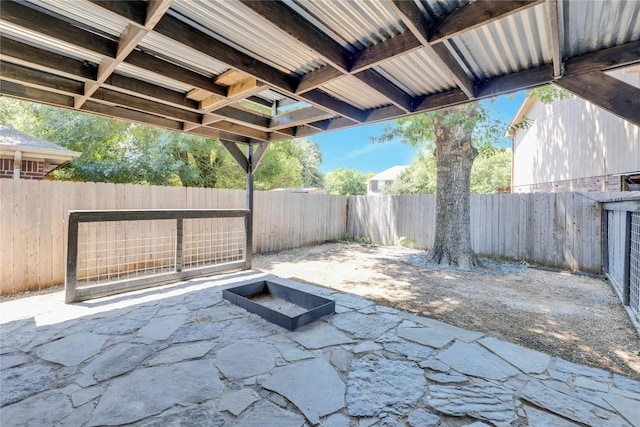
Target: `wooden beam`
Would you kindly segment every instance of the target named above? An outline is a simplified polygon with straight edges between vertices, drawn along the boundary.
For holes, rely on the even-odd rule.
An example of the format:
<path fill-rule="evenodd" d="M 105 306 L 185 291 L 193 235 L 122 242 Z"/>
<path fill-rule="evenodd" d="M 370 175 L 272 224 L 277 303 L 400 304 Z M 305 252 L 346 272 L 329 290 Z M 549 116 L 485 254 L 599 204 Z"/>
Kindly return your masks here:
<path fill-rule="evenodd" d="M 69 23 L 12 1 L 7 1 L 3 0 L 0 9 L 0 18 L 5 21 L 9 22 L 21 27 L 29 29 L 37 33 L 72 44 L 99 54 L 106 57 L 115 58 L 117 49 L 117 43 L 106 38 L 97 36 L 90 32 L 73 25 Z"/>
<path fill-rule="evenodd" d="M 331 96 L 317 89 L 307 92 L 303 97 L 310 102 L 326 108 L 338 115 L 342 115 L 358 122 L 364 122 L 368 113 L 365 111 L 357 108 L 345 102 Z"/>
<path fill-rule="evenodd" d="M 255 140 L 262 141 L 268 141 L 270 137 L 268 132 L 258 130 L 250 127 L 244 126 L 239 124 L 226 121 L 221 121 L 209 124 L 207 127 L 217 129 L 226 132 L 226 133 L 238 135 Z"/>
<path fill-rule="evenodd" d="M 107 86 L 131 95 L 142 97 L 156 101 L 191 110 L 197 110 L 199 107 L 199 103 L 193 100 L 185 98 L 184 93 L 158 86 L 148 82 L 125 76 L 120 74 L 114 73 L 109 76 L 102 85 Z"/>
<path fill-rule="evenodd" d="M 372 67 L 401 55 L 403 55 L 422 48 L 422 44 L 415 36 L 412 32 L 409 31 L 385 40 L 370 47 L 360 51 L 353 55 L 349 72 L 356 73 Z"/>
<path fill-rule="evenodd" d="M 640 127 L 640 89 L 633 86 L 599 71 L 592 72 L 571 77 L 564 77 L 555 81 L 554 83 L 567 90 L 607 111 Z"/>
<path fill-rule="evenodd" d="M 516 13 L 520 12 L 544 2 L 544 0 L 484 0 L 469 3 L 453 11 L 444 17 L 437 25 L 433 25 L 430 31 L 429 42 L 433 44 L 447 40 L 463 33 L 491 23 Z"/>
<path fill-rule="evenodd" d="M 371 48 L 367 54 L 357 56 L 362 59 L 357 65 L 357 69 L 352 71 L 353 65 L 349 53 L 338 43 L 314 27 L 302 17 L 295 13 L 283 3 L 274 1 L 269 2 L 249 0 L 239 0 L 246 6 L 272 23 L 277 23 L 279 28 L 316 52 L 332 67 L 342 74 L 361 72 L 356 77 L 376 91 L 389 98 L 390 102 L 402 108 L 406 108 L 408 96 L 399 88 L 380 76 L 365 72 L 371 67 L 385 59 L 419 47 L 420 43 L 414 38 L 413 44 L 407 44 L 411 42 L 410 37 L 394 37 Z M 307 90 L 300 80 L 294 90 L 300 94 Z M 334 72 L 332 79 L 339 78 Z M 330 80 L 324 80 L 322 84 L 327 84 Z M 330 74 L 323 74 L 325 79 Z M 315 87 L 320 87 L 316 83 Z"/>
<path fill-rule="evenodd" d="M 430 35 L 428 29 L 429 25 L 418 6 L 412 1 L 393 0 L 388 3 L 396 12 L 412 34 L 420 41 L 429 56 L 438 68 L 445 70 L 450 77 L 456 84 L 471 99 L 475 97 L 474 84 L 471 79 L 453 56 L 443 44 L 430 45 L 429 40 Z"/>
<path fill-rule="evenodd" d="M 84 83 L 52 74 L 28 68 L 3 61 L 0 64 L 0 74 L 3 80 L 8 81 L 16 82 L 27 86 L 50 90 L 68 95 L 73 95 L 82 94 L 84 90 Z"/>
<path fill-rule="evenodd" d="M 270 144 L 270 142 L 265 142 L 267 143 L 262 143 L 258 145 L 258 148 L 253 155 L 252 164 L 252 169 L 255 171 L 262 160 Z"/>
<path fill-rule="evenodd" d="M 325 119 L 331 117 L 331 114 L 314 107 L 308 107 L 287 113 L 275 116 L 269 121 L 269 129 L 276 130 L 291 127 L 306 123 Z"/>
<path fill-rule="evenodd" d="M 225 107 L 215 110 L 215 115 L 221 116 L 234 122 L 241 124 L 247 124 L 267 131 L 270 127 L 270 119 L 266 117 L 247 111 L 243 109 L 230 106 L 225 106 Z"/>
<path fill-rule="evenodd" d="M 479 84 L 475 93 L 479 99 L 491 97 L 509 93 L 519 90 L 531 88 L 550 83 L 553 79 L 552 75 L 553 71 L 549 64 L 540 66 L 501 76 L 491 79 Z"/>
<path fill-rule="evenodd" d="M 147 28 L 152 28 L 155 26 L 168 10 L 173 2 L 173 0 L 150 0 L 147 7 L 144 25 Z"/>
<path fill-rule="evenodd" d="M 372 69 L 366 69 L 354 75 L 354 77 L 371 87 L 386 97 L 393 104 L 406 112 L 411 112 L 412 108 L 412 97 L 411 97 L 391 83 L 388 80 Z"/>
<path fill-rule="evenodd" d="M 81 96 L 75 98 L 74 103 L 76 109 L 79 109 L 94 93 L 100 86 L 115 70 L 135 48 L 161 18 L 168 9 L 172 0 L 164 0 L 150 3 L 147 7 L 147 15 L 145 18 L 145 25 L 142 27 L 135 23 L 131 22 L 126 26 L 119 39 L 115 58 L 103 58 L 99 65 L 96 84 L 85 84 L 85 93 Z M 105 3 L 95 2 L 100 5 Z"/>
<path fill-rule="evenodd" d="M 324 65 L 302 76 L 298 82 L 294 92 L 297 94 L 301 94 L 317 88 L 331 81 L 344 76 L 345 74 L 330 65 Z"/>
<path fill-rule="evenodd" d="M 310 101 L 310 92 L 297 97 L 294 93 L 291 80 L 289 76 L 264 63 L 258 61 L 254 58 L 210 37 L 196 29 L 171 16 L 165 15 L 155 28 L 156 31 L 186 46 L 211 56 L 237 70 L 255 77 L 259 80 L 266 82 L 294 98 L 302 98 Z M 345 115 L 351 117 L 360 117 L 364 115 L 364 111 L 343 102 L 336 102 L 330 97 L 312 96 L 314 102 L 319 106 L 339 115 Z"/>
<path fill-rule="evenodd" d="M 222 140 L 220 141 L 223 146 L 236 161 L 243 171 L 248 172 L 249 168 L 248 161 L 245 155 L 236 144 L 230 141 Z"/>
<path fill-rule="evenodd" d="M 97 67 L 82 61 L 77 60 L 44 50 L 10 39 L 3 37 L 0 42 L 0 59 L 43 71 L 80 79 L 81 80 L 96 80 L 97 76 Z"/>
<path fill-rule="evenodd" d="M 182 126 L 180 121 L 174 120 L 148 113 L 117 106 L 97 102 L 90 99 L 82 107 L 80 111 L 92 112 L 93 113 L 103 115 L 110 118 L 116 118 L 125 120 L 131 122 L 135 122 L 153 126 L 173 130 L 181 130 Z"/>
<path fill-rule="evenodd" d="M 194 87 L 199 88 L 220 96 L 226 97 L 227 89 L 214 83 L 212 79 L 203 75 L 186 69 L 149 54 L 144 53 L 135 49 L 124 61 L 139 68 L 159 74 Z"/>
<path fill-rule="evenodd" d="M 99 100 L 112 104 L 123 106 L 128 108 L 150 113 L 169 118 L 181 121 L 186 121 L 192 123 L 200 123 L 201 119 L 201 114 L 172 106 L 116 91 L 104 88 L 100 88 L 93 94 L 92 99 Z"/>
<path fill-rule="evenodd" d="M 604 71 L 627 66 L 638 64 L 640 63 L 640 40 L 609 48 L 575 57 L 568 59 L 565 63 L 566 70 L 563 77 L 569 77 L 584 73 L 589 73 L 593 71 Z"/>
<path fill-rule="evenodd" d="M 553 77 L 557 78 L 561 77 L 563 73 L 562 52 L 563 20 L 560 15 L 561 9 L 558 8 L 558 0 L 547 0 L 546 4 L 547 14 L 547 19 L 549 27 L 550 50 L 552 55 L 553 73 Z"/>
<path fill-rule="evenodd" d="M 66 95 L 39 88 L 27 86 L 21 83 L 1 79 L 0 82 L 0 94 L 19 99 L 51 105 L 59 107 L 69 108 L 73 108 L 73 97 Z"/>
<path fill-rule="evenodd" d="M 266 1 L 240 0 L 245 6 L 275 25 L 292 37 L 299 41 L 321 55 L 334 67 L 346 74 L 349 67 L 349 59 L 341 45 L 311 25 L 303 18 L 294 12 L 282 2 L 278 1 Z"/>

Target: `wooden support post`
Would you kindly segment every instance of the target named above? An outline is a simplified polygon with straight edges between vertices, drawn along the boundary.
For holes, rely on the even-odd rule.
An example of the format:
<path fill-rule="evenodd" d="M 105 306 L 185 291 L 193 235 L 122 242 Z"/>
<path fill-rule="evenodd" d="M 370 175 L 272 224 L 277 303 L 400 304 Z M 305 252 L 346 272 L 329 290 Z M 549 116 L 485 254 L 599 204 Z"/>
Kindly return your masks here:
<path fill-rule="evenodd" d="M 175 261 L 175 272 L 181 272 L 183 268 L 183 218 L 176 219 L 176 238 Z"/>
<path fill-rule="evenodd" d="M 74 302 L 76 298 L 77 276 L 78 241 L 78 230 L 79 222 L 77 217 L 73 215 L 69 215 L 68 231 L 66 277 L 65 288 L 65 303 L 69 303 Z"/>
<path fill-rule="evenodd" d="M 247 154 L 246 187 L 246 200 L 247 208 L 249 211 L 245 219 L 245 230 L 246 234 L 245 245 L 245 250 L 246 268 L 251 270 L 252 266 L 253 236 L 253 161 L 253 145 L 248 143 Z"/>

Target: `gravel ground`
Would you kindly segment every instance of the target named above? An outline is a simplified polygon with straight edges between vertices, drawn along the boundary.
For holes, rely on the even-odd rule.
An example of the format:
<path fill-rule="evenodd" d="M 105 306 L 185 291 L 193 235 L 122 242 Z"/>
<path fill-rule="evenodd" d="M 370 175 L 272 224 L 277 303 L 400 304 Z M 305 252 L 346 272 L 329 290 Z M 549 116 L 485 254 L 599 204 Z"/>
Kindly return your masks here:
<path fill-rule="evenodd" d="M 424 252 L 404 248 L 338 243 L 327 244 L 263 255 L 254 256 L 254 268 L 273 273 L 281 277 L 290 278 L 364 296 L 379 303 L 423 315 L 531 348 L 578 363 L 602 368 L 640 380 L 640 337 L 608 283 L 603 279 L 562 272 L 553 272 L 530 268 L 525 264 L 484 259 L 484 267 L 478 271 L 468 272 L 424 264 Z"/>

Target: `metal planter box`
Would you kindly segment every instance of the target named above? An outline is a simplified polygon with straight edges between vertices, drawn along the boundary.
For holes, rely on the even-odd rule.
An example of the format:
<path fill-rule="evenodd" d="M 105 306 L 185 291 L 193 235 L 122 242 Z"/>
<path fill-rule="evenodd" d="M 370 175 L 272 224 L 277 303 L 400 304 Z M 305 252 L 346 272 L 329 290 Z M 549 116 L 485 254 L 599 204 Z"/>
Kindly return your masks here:
<path fill-rule="evenodd" d="M 267 280 L 252 283 L 231 288 L 223 291 L 223 298 L 238 306 L 284 328 L 292 331 L 321 317 L 335 312 L 335 301 Z"/>

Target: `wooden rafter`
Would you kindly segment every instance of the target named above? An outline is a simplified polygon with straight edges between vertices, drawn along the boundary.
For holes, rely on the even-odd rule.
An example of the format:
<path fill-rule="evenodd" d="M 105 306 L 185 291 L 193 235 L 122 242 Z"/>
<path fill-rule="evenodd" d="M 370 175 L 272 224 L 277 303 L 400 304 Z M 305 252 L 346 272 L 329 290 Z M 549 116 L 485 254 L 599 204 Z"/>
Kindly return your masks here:
<path fill-rule="evenodd" d="M 453 11 L 444 17 L 436 24 L 431 26 L 429 33 L 429 41 L 432 45 L 449 39 L 482 26 L 487 25 L 513 14 L 520 12 L 544 2 L 546 0 L 484 0 L 472 2 Z"/>
<path fill-rule="evenodd" d="M 640 89 L 608 75 L 600 70 L 591 72 L 570 77 L 563 78 L 555 81 L 555 84 L 600 107 L 609 112 L 640 127 Z"/>
<path fill-rule="evenodd" d="M 121 35 L 118 41 L 115 58 L 103 58 L 98 67 L 97 77 L 95 81 L 86 81 L 84 93 L 80 96 L 76 96 L 74 100 L 74 108 L 79 109 L 98 90 L 100 86 L 138 45 L 142 40 L 153 28 L 169 8 L 173 0 L 156 0 L 148 4 L 143 27 L 133 22 L 129 23 Z"/>
<path fill-rule="evenodd" d="M 559 13 L 558 4 L 558 0 L 547 0 L 546 4 L 547 8 L 549 31 L 549 40 L 552 57 L 553 73 L 554 78 L 558 78 L 562 76 L 564 69 L 562 61 L 562 46 L 563 24 L 563 20 Z"/>
<path fill-rule="evenodd" d="M 408 44 L 405 37 L 399 39 L 395 37 L 381 43 L 369 51 L 356 54 L 353 59 L 351 54 L 334 40 L 318 30 L 282 3 L 278 2 L 267 2 L 248 0 L 240 0 L 244 5 L 269 21 L 277 24 L 282 31 L 293 37 L 319 54 L 336 72 L 322 74 L 322 80 L 316 80 L 316 87 L 330 82 L 345 75 L 352 75 L 372 89 L 382 94 L 392 103 L 410 113 L 411 97 L 380 75 L 373 76 L 372 73 L 367 72 L 369 68 L 385 59 L 389 59 L 418 47 L 416 43 Z M 298 91 L 300 83 L 293 89 L 299 94 L 304 92 Z"/>
<path fill-rule="evenodd" d="M 125 31 L 114 38 L 89 22 L 77 23 L 59 11 L 47 11 L 47 2 L 36 8 L 29 2 L 5 1 L 0 8 L 0 17 L 8 29 L 0 42 L 0 94 L 85 111 L 244 144 L 262 144 L 296 136 L 302 136 L 405 116 L 410 114 L 481 99 L 557 81 L 585 98 L 598 94 L 601 104 L 623 117 L 637 114 L 636 92 L 601 72 L 640 63 L 640 40 L 570 58 L 563 58 L 563 34 L 572 28 L 563 28 L 565 4 L 556 0 L 472 1 L 433 22 L 416 1 L 386 0 L 385 11 L 390 7 L 408 30 L 396 35 L 397 27 L 386 29 L 386 40 L 358 52 L 351 52 L 335 41 L 330 22 L 317 27 L 283 1 L 267 3 L 241 2 L 247 17 L 252 9 L 273 23 L 259 19 L 260 25 L 272 25 L 308 46 L 325 65 L 301 76 L 295 72 L 286 73 L 268 52 L 253 53 L 258 46 L 212 36 L 205 24 L 195 25 L 172 11 L 169 1 L 111 1 L 87 0 L 104 9 L 106 14 L 116 14 Z M 544 57 L 553 59 L 548 63 L 497 76 L 486 81 L 474 81 L 462 65 L 465 53 L 448 50 L 456 42 L 451 39 L 543 3 L 537 11 L 543 11 L 549 40 Z M 446 71 L 458 87 L 444 92 L 410 96 L 391 82 L 394 77 L 381 72 L 379 65 L 418 49 L 424 49 L 436 65 Z M 195 71 L 170 54 L 157 52 L 141 41 L 150 32 L 160 34 L 227 65 L 229 71 L 218 76 Z M 357 79 L 389 100 L 388 106 L 366 110 L 358 107 L 347 94 L 330 95 L 322 89 L 327 83 L 345 76 Z M 284 114 L 277 115 L 279 103 L 255 96 L 272 89 L 284 96 L 283 103 L 308 102 L 310 107 Z M 239 99 L 248 99 L 274 109 L 271 115 L 260 114 L 236 105 Z M 159 82 L 169 79 L 185 90 L 170 89 Z M 117 67 L 125 62 L 133 73 L 120 74 Z M 580 91 L 580 85 L 589 86 L 592 94 Z M 136 68 L 143 70 L 140 78 L 134 77 Z M 58 52 L 70 52 L 76 46 L 76 52 L 67 56 Z M 30 36 L 22 38 L 19 34 L 23 29 Z M 54 47 L 56 40 L 60 42 L 61 50 Z"/>
<path fill-rule="evenodd" d="M 311 122 L 325 119 L 330 117 L 330 114 L 322 110 L 320 110 L 314 107 L 308 107 L 287 113 L 275 116 L 269 121 L 269 128 L 275 130 L 281 129 Z"/>
<path fill-rule="evenodd" d="M 423 47 L 439 68 L 447 71 L 451 78 L 462 91 L 470 98 L 475 98 L 474 87 L 474 83 L 457 61 L 444 45 L 431 46 L 429 40 L 430 36 L 429 31 L 429 24 L 422 12 L 413 1 L 394 0 L 389 3 L 395 10 L 409 30 L 421 43 Z"/>

